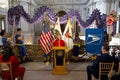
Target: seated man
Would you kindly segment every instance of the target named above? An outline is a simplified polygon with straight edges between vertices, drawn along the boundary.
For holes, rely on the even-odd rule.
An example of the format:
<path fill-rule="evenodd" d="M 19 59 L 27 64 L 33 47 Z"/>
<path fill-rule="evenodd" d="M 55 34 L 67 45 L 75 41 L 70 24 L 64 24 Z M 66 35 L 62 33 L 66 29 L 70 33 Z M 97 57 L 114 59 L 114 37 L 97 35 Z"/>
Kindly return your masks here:
<path fill-rule="evenodd" d="M 112 79 L 110 80 L 120 80 L 120 74 L 119 74 L 112 76 Z"/>
<path fill-rule="evenodd" d="M 115 66 L 114 65 L 114 69 L 118 70 L 118 64 L 119 64 L 117 60 L 113 57 L 109 55 L 109 46 L 108 45 L 104 45 L 103 47 L 102 45 L 102 55 L 97 57 L 97 59 L 93 62 L 92 66 L 87 66 L 87 70 L 88 80 L 92 80 L 91 77 L 92 79 L 91 75 L 92 75 L 97 79 L 99 76 L 99 62 L 108 62 L 109 63 L 114 62 Z M 105 75 L 105 79 L 101 78 L 103 79 L 101 80 L 107 80 Z"/>
<path fill-rule="evenodd" d="M 74 44 L 73 49 L 73 56 L 74 60 L 77 60 L 78 59 L 79 51 L 80 43 L 80 39 L 78 34 L 76 34 L 75 37 L 74 41 L 73 39 Z"/>

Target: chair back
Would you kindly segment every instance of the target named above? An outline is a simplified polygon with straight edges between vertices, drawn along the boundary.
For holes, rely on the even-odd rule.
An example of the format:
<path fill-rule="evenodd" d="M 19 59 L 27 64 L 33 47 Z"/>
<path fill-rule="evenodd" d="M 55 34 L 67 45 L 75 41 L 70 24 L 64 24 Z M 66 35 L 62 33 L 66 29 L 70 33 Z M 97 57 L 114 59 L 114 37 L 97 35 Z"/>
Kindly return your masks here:
<path fill-rule="evenodd" d="M 12 80 L 13 80 L 12 69 L 12 67 L 11 62 L 0 62 L 0 74 L 3 79 L 4 80 L 4 76 L 8 76 L 5 74 L 9 74 L 11 79 Z"/>
<path fill-rule="evenodd" d="M 118 74 L 120 74 L 120 64 L 119 62 Z"/>
<path fill-rule="evenodd" d="M 109 73 L 109 78 L 113 77 L 112 76 L 112 74 L 114 63 L 115 62 L 109 63 L 100 62 L 99 65 L 99 80 L 101 79 L 101 75 L 108 75 Z"/>

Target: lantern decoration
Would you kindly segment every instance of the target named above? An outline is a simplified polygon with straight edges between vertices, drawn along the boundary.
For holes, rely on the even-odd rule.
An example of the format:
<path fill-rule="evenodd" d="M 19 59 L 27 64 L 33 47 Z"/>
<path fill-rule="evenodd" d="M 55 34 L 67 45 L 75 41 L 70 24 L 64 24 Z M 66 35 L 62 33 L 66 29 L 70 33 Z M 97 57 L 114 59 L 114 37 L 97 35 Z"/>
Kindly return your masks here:
<path fill-rule="evenodd" d="M 117 12 L 114 10 L 110 11 L 112 12 L 107 16 L 107 33 L 111 35 L 114 35 L 116 32 L 116 26 L 117 16 Z"/>
<path fill-rule="evenodd" d="M 108 15 L 107 18 L 107 24 L 108 26 L 112 26 L 115 21 L 113 16 L 112 15 Z"/>
<path fill-rule="evenodd" d="M 111 14 L 113 17 L 116 22 L 118 18 L 117 17 L 117 13 L 114 9 L 113 11 L 112 9 Z"/>

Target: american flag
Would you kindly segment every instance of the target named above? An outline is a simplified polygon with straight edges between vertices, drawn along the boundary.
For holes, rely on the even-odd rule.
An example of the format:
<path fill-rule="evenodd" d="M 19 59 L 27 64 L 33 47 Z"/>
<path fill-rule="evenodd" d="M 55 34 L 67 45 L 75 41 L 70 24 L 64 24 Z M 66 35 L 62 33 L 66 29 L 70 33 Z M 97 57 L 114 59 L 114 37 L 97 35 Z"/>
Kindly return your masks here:
<path fill-rule="evenodd" d="M 50 27 L 48 23 L 45 23 L 43 27 L 41 36 L 40 37 L 40 44 L 42 48 L 45 53 L 46 54 L 47 54 L 51 51 L 53 44 L 54 39 L 55 39 L 50 29 Z"/>

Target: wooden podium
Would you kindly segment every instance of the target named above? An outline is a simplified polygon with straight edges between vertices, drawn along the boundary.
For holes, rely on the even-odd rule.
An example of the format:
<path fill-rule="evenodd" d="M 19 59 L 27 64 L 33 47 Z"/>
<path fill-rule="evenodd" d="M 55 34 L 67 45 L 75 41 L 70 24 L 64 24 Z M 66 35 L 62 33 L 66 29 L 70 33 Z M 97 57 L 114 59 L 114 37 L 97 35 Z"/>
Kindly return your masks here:
<path fill-rule="evenodd" d="M 65 51 L 66 47 L 53 47 L 54 53 L 54 58 L 53 65 L 53 69 L 52 73 L 55 74 L 67 74 L 68 71 L 67 70 L 65 64 Z"/>

